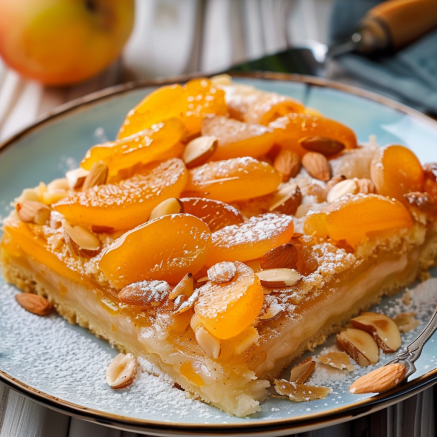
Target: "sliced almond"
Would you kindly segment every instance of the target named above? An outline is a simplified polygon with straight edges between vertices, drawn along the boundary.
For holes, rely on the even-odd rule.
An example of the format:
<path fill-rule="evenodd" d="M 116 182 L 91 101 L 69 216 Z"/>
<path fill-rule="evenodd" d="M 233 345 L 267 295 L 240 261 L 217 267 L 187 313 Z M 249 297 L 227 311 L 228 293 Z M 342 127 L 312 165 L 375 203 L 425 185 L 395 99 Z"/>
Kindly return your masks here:
<path fill-rule="evenodd" d="M 299 141 L 301 146 L 308 150 L 312 152 L 316 152 L 322 154 L 327 157 L 340 153 L 341 151 L 345 149 L 345 145 L 339 141 L 331 138 L 321 137 L 307 137 Z"/>
<path fill-rule="evenodd" d="M 373 183 L 370 179 L 362 178 L 364 179 L 355 179 L 357 183 L 358 188 L 358 192 L 362 194 L 369 194 L 376 193 L 376 191 L 375 187 Z"/>
<path fill-rule="evenodd" d="M 55 179 L 47 185 L 47 190 L 49 193 L 53 193 L 57 191 L 67 191 L 69 188 L 68 182 L 66 178 L 58 178 L 60 179 Z"/>
<path fill-rule="evenodd" d="M 263 306 L 258 317 L 259 319 L 264 321 L 269 320 L 273 320 L 279 318 L 283 314 L 284 310 L 284 305 L 279 303 L 275 296 L 265 295 Z"/>
<path fill-rule="evenodd" d="M 211 136 L 201 136 L 189 142 L 184 151 L 182 155 L 182 158 L 185 164 L 188 169 L 204 164 L 214 153 L 218 146 L 218 138 Z"/>
<path fill-rule="evenodd" d="M 302 201 L 302 194 L 299 186 L 286 186 L 278 190 L 275 193 L 269 208 L 269 211 L 273 211 L 289 215 L 294 215 Z"/>
<path fill-rule="evenodd" d="M 280 288 L 289 287 L 294 285 L 300 281 L 302 277 L 299 272 L 293 269 L 283 268 L 278 268 L 276 269 L 264 270 L 256 273 L 256 274 L 260 280 L 262 286 L 270 288 Z"/>
<path fill-rule="evenodd" d="M 298 251 L 295 245 L 287 243 L 270 250 L 263 255 L 260 259 L 260 267 L 264 270 L 279 268 L 295 269 L 296 267 L 298 256 Z"/>
<path fill-rule="evenodd" d="M 434 206 L 433 202 L 431 198 L 428 193 L 418 192 L 411 192 L 403 195 L 409 204 L 415 207 L 424 212 L 429 212 L 433 210 Z"/>
<path fill-rule="evenodd" d="M 194 313 L 190 321 L 190 325 L 193 331 L 195 332 L 199 327 L 203 326 L 200 319 L 198 315 Z"/>
<path fill-rule="evenodd" d="M 396 324 L 398 326 L 399 330 L 401 333 L 405 333 L 409 332 L 414 329 L 418 326 L 420 325 L 420 321 L 415 318 L 416 314 L 415 312 L 404 312 L 406 313 L 401 313 L 396 316 L 393 320 Z"/>
<path fill-rule="evenodd" d="M 106 380 L 109 386 L 114 389 L 119 389 L 124 388 L 132 384 L 135 378 L 137 371 L 137 362 L 134 356 L 130 353 L 126 354 L 120 354 L 115 357 L 109 365 L 106 372 Z"/>
<path fill-rule="evenodd" d="M 281 379 L 282 380 L 275 380 L 275 389 L 277 393 L 283 396 L 287 396 L 291 400 L 295 402 L 305 402 L 319 399 L 323 399 L 331 392 L 331 388 L 313 386 L 309 386 L 301 384 L 298 384 Z"/>
<path fill-rule="evenodd" d="M 283 182 L 287 182 L 291 178 L 296 177 L 299 172 L 301 168 L 301 160 L 300 155 L 293 151 L 288 149 L 281 149 L 277 156 L 275 158 L 273 164 L 274 168 L 282 174 Z"/>
<path fill-rule="evenodd" d="M 346 195 L 350 194 L 354 194 L 358 193 L 358 187 L 357 182 L 353 179 L 347 179 L 340 182 L 333 186 L 329 191 L 327 195 L 327 199 L 328 203 L 332 203 Z"/>
<path fill-rule="evenodd" d="M 40 225 L 45 225 L 49 220 L 51 211 L 49 207 L 41 202 L 27 200 L 16 204 L 16 210 L 19 217 L 21 221 L 28 223 L 34 223 Z"/>
<path fill-rule="evenodd" d="M 240 355 L 247 350 L 259 340 L 260 336 L 257 329 L 253 326 L 250 326 L 236 336 L 222 342 L 224 347 L 226 345 L 226 350 L 232 350 L 233 355 Z M 261 356 L 264 351 L 260 352 Z"/>
<path fill-rule="evenodd" d="M 232 281 L 235 276 L 237 270 L 235 265 L 233 262 L 229 262 L 225 261 L 226 262 L 220 262 L 214 265 L 208 269 L 207 274 L 208 278 L 211 282 L 218 283 L 224 283 Z"/>
<path fill-rule="evenodd" d="M 41 296 L 34 294 L 26 293 L 16 294 L 15 297 L 16 301 L 26 310 L 36 315 L 43 316 L 50 314 L 53 310 L 53 306 L 48 300 Z"/>
<path fill-rule="evenodd" d="M 371 335 L 364 331 L 357 329 L 352 329 L 350 328 L 337 335 L 336 339 L 338 346 L 342 349 L 359 365 L 363 367 L 376 364 L 379 360 L 379 350 L 375 341 Z"/>
<path fill-rule="evenodd" d="M 93 187 L 106 184 L 107 179 L 108 175 L 108 168 L 107 164 L 102 161 L 94 163 L 84 181 L 82 189 L 85 191 Z"/>
<path fill-rule="evenodd" d="M 183 295 L 187 297 L 190 297 L 193 293 L 194 289 L 194 285 L 193 276 L 191 273 L 187 273 L 182 279 L 174 288 L 170 293 L 168 297 L 169 299 L 173 300 L 177 298 L 178 296 Z"/>
<path fill-rule="evenodd" d="M 335 185 L 347 179 L 346 176 L 342 175 L 335 175 L 328 181 L 325 188 L 326 192 L 327 194 L 331 188 Z"/>
<path fill-rule="evenodd" d="M 199 294 L 198 290 L 196 290 L 188 297 L 183 294 L 180 295 L 174 299 L 174 313 L 172 314 L 176 315 L 181 314 L 193 308 L 197 301 L 199 296 Z"/>
<path fill-rule="evenodd" d="M 220 344 L 220 340 L 215 337 L 209 333 L 206 329 L 201 326 L 196 329 L 195 334 L 196 339 L 199 345 L 208 357 L 219 358 L 221 345 Z"/>
<path fill-rule="evenodd" d="M 170 198 L 165 200 L 156 206 L 152 211 L 148 220 L 152 220 L 166 215 L 183 213 L 184 208 L 182 203 L 179 199 L 175 198 Z"/>
<path fill-rule="evenodd" d="M 350 357 L 344 352 L 329 352 L 325 354 L 318 357 L 318 360 L 323 364 L 342 370 L 346 370 L 351 372 L 355 369 L 354 365 L 350 363 Z"/>
<path fill-rule="evenodd" d="M 326 182 L 330 180 L 332 171 L 330 164 L 326 157 L 320 153 L 314 152 L 307 152 L 302 159 L 302 164 L 309 174 L 314 178 Z"/>
<path fill-rule="evenodd" d="M 298 384 L 304 384 L 309 378 L 314 371 L 316 364 L 311 358 L 307 358 L 292 368 L 290 375 L 289 381 Z"/>
<path fill-rule="evenodd" d="M 120 302 L 124 304 L 145 307 L 161 305 L 168 297 L 171 290 L 169 285 L 166 281 L 158 280 L 152 281 L 141 281 L 130 284 L 122 289 L 118 295 Z"/>
<path fill-rule="evenodd" d="M 85 180 L 89 173 L 89 171 L 82 168 L 76 168 L 78 169 L 71 170 L 67 172 L 66 173 L 66 178 L 70 189 L 76 189 L 82 187 L 85 181 Z"/>
<path fill-rule="evenodd" d="M 406 373 L 406 368 L 403 364 L 395 363 L 378 368 L 356 380 L 350 387 L 349 391 L 353 394 L 374 393 L 380 393 L 389 390 L 402 382 Z"/>
<path fill-rule="evenodd" d="M 384 353 L 394 353 L 401 345 L 401 338 L 399 330 L 395 322 L 390 318 L 382 314 L 370 312 L 363 312 L 360 316 L 353 318 L 351 321 L 352 326 L 367 332 L 372 335 L 377 344 Z"/>
<path fill-rule="evenodd" d="M 100 252 L 101 246 L 100 241 L 96 235 L 90 231 L 78 225 L 73 226 L 64 220 L 63 223 L 64 233 L 64 237 L 67 244 L 72 251 L 78 256 L 88 258 L 96 256 Z"/>

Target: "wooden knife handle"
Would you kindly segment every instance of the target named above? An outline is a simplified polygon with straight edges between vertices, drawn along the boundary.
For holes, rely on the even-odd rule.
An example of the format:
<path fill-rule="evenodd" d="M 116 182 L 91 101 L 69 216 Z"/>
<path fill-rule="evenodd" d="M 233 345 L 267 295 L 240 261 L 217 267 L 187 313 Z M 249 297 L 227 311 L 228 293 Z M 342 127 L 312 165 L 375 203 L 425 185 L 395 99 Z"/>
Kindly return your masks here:
<path fill-rule="evenodd" d="M 388 39 L 387 43 L 387 47 L 397 50 L 409 44 L 417 39 L 437 26 L 437 0 L 391 0 L 383 3 L 373 8 L 367 13 L 362 22 L 371 26 L 379 25 L 386 34 Z"/>

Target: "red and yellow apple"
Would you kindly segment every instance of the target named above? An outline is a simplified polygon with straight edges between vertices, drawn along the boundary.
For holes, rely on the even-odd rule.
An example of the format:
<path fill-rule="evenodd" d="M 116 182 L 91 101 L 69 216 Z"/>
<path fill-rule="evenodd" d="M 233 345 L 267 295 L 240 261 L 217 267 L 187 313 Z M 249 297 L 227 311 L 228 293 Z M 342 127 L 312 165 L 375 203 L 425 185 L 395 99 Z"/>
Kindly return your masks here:
<path fill-rule="evenodd" d="M 118 57 L 131 32 L 134 21 L 134 0 L 0 0 L 0 55 L 8 65 L 26 77 L 37 80 L 47 85 L 60 85 L 76 83 L 87 79 L 101 72 Z"/>

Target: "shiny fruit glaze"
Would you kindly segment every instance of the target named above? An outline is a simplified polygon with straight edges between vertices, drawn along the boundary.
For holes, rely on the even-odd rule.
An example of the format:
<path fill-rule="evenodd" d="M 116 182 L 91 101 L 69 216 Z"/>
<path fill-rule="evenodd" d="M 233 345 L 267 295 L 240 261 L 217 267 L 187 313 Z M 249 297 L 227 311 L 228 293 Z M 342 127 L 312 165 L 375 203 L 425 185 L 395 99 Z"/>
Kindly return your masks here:
<path fill-rule="evenodd" d="M 256 158 L 264 155 L 272 148 L 275 138 L 272 129 L 259 125 L 245 123 L 222 116 L 216 116 L 218 117 L 206 118 L 202 121 L 202 135 L 207 136 L 212 136 L 218 138 L 218 146 L 211 159 L 215 161 L 244 156 L 250 156 Z"/>
<path fill-rule="evenodd" d="M 209 332 L 219 339 L 227 339 L 235 336 L 239 334 L 252 324 L 258 315 L 262 307 L 264 297 L 262 288 L 258 279 L 251 268 L 240 262 L 236 262 L 237 271 L 234 279 L 230 282 L 222 284 L 217 284 L 209 282 L 199 289 L 199 298 L 195 307 L 195 312 L 201 322 Z"/>
<path fill-rule="evenodd" d="M 183 123 L 180 119 L 174 117 L 154 125 L 150 128 L 127 137 L 103 144 L 97 145 L 88 150 L 87 154 L 81 163 L 81 167 L 89 171 L 93 164 L 97 162 L 102 161 L 106 163 L 111 173 L 115 173 L 121 169 L 128 168 L 133 166 L 139 163 L 146 164 L 153 161 L 168 159 L 167 156 L 185 133 L 185 127 Z"/>
<path fill-rule="evenodd" d="M 203 78 L 190 80 L 185 86 L 187 105 L 187 109 L 183 116 L 183 120 L 186 126 L 188 137 L 201 131 L 201 125 L 203 117 L 208 114 L 223 115 L 228 114 L 224 91 L 215 87 L 210 80 Z"/>
<path fill-rule="evenodd" d="M 212 234 L 212 245 L 206 263 L 209 267 L 221 261 L 247 261 L 259 258 L 270 250 L 281 245 L 289 242 L 293 235 L 294 231 L 293 221 L 291 216 L 276 214 L 263 214 L 265 215 L 254 216 L 247 221 L 238 225 L 228 226 Z"/>
<path fill-rule="evenodd" d="M 203 220 L 208 226 L 213 233 L 227 226 L 239 224 L 245 222 L 240 212 L 235 208 L 230 205 L 219 201 L 203 198 L 183 198 L 179 201 L 183 203 L 184 212 L 195 216 Z"/>
<path fill-rule="evenodd" d="M 118 133 L 118 138 L 124 138 L 149 128 L 155 124 L 172 117 L 176 117 L 181 118 L 187 109 L 186 92 L 182 86 L 177 84 L 175 85 L 162 87 L 146 96 L 137 106 L 128 113 Z"/>
<path fill-rule="evenodd" d="M 54 209 L 64 215 L 67 221 L 73 224 L 105 226 L 109 228 L 127 230 L 147 221 L 153 208 L 166 199 L 172 197 L 178 197 L 185 186 L 187 179 L 187 171 L 182 161 L 178 159 L 173 159 L 162 163 L 151 164 L 143 169 L 141 173 L 117 183 L 98 186 L 85 191 L 76 193 L 63 199 L 54 205 Z"/>
<path fill-rule="evenodd" d="M 367 236 L 376 236 L 383 231 L 394 230 L 411 227 L 413 224 L 412 218 L 406 208 L 401 203 L 396 200 L 387 198 L 380 195 L 372 194 L 368 195 L 347 196 L 335 202 L 324 210 L 308 215 L 304 224 L 304 230 L 306 234 L 318 237 L 329 237 L 334 240 L 344 240 L 354 248 Z"/>
<path fill-rule="evenodd" d="M 228 202 L 250 199 L 274 192 L 282 180 L 282 175 L 266 162 L 262 162 L 250 157 L 244 157 L 208 163 L 196 168 L 189 170 L 189 179 L 186 187 L 186 191 L 192 197 L 203 197 Z"/>
<path fill-rule="evenodd" d="M 276 138 L 275 143 L 282 148 L 287 148 L 293 150 L 302 156 L 308 151 L 300 145 L 299 141 L 311 137 L 320 137 L 329 138 L 343 143 L 346 149 L 352 149 L 357 147 L 357 139 L 355 133 L 348 127 L 337 121 L 322 116 L 300 113 L 293 113 L 277 119 L 268 125 L 273 128 Z"/>
<path fill-rule="evenodd" d="M 382 195 L 394 198 L 406 205 L 407 202 L 403 195 L 410 192 L 423 191 L 424 182 L 425 178 L 422 166 L 415 154 L 410 150 L 405 147 L 398 145 L 391 145 L 381 149 L 372 162 L 371 167 L 371 176 L 378 193 Z"/>
<path fill-rule="evenodd" d="M 206 224 L 196 217 L 186 214 L 175 214 L 161 217 L 146 223 L 126 233 L 115 241 L 109 248 L 102 257 L 98 265 L 115 287 L 121 288 L 138 281 L 163 280 L 175 285 L 188 273 L 195 274 L 203 267 L 211 245 L 211 234 Z"/>

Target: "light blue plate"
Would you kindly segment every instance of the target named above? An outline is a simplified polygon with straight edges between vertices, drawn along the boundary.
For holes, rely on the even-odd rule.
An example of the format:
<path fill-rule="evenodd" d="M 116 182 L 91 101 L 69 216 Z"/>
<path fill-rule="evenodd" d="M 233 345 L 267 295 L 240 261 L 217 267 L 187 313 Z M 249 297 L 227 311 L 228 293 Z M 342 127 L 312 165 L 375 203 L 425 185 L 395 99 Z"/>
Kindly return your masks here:
<path fill-rule="evenodd" d="M 298 404 L 272 397 L 262 404 L 262 412 L 247 419 L 235 418 L 205 404 L 185 398 L 183 392 L 173 388 L 161 378 L 142 374 L 133 387 L 115 392 L 105 384 L 105 368 L 117 352 L 82 328 L 72 326 L 56 315 L 44 319 L 31 315 L 18 306 L 13 298 L 18 290 L 0 281 L 0 379 L 29 396 L 53 408 L 107 425 L 151 434 L 168 435 L 177 433 L 209 435 L 222 434 L 267 434 L 295 432 L 329 425 L 380 409 L 420 391 L 437 379 L 436 365 L 437 345 L 433 342 L 428 343 L 418 363 L 418 371 L 410 383 L 380 396 L 354 396 L 348 393 L 348 385 L 359 375 L 360 371 L 347 378 L 335 373 L 330 374 L 325 384 L 334 390 L 325 400 Z M 150 86 L 128 86 L 92 95 L 66 107 L 18 135 L 3 145 L 0 151 L 0 217 L 8 214 L 10 202 L 25 188 L 63 176 L 67 169 L 76 167 L 89 147 L 105 138 L 113 139 L 126 113 L 154 88 Z M 291 75 L 264 74 L 262 78 L 254 75 L 238 79 L 254 86 L 294 97 L 353 128 L 362 142 L 375 133 L 379 144 L 400 143 L 413 149 L 422 162 L 437 161 L 437 123 L 417 112 L 387 99 L 353 88 L 322 80 Z M 426 299 L 416 303 L 421 325 L 403 338 L 405 344 L 421 331 L 437 301 L 437 294 L 425 289 Z M 395 297 L 384 301 L 377 307 L 387 314 L 403 308 L 400 299 Z M 332 338 L 312 354 L 319 355 L 323 348 L 333 344 Z"/>

